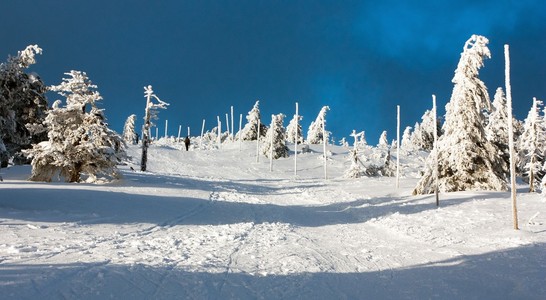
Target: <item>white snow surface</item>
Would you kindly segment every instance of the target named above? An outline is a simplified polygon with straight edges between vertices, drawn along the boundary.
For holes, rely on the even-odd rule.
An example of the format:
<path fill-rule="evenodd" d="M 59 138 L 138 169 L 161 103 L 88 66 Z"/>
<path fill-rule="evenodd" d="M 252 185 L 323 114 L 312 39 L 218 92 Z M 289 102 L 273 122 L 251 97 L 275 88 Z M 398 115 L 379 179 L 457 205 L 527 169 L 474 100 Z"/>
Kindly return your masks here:
<path fill-rule="evenodd" d="M 433 195 L 410 196 L 424 161 L 422 156 L 403 155 L 400 188 L 395 189 L 395 178 L 384 177 L 349 179 L 341 178 L 350 165 L 347 148 L 329 146 L 328 179 L 324 179 L 322 145 L 311 146 L 311 153 L 298 154 L 298 176 L 294 177 L 293 156 L 274 160 L 272 173 L 264 156 L 256 163 L 255 142 L 244 142 L 240 151 L 238 141 L 214 150 L 181 151 L 182 145 L 155 143 L 149 148 L 148 172 L 137 171 L 141 152 L 137 146 L 129 148 L 132 161 L 121 169 L 124 178 L 106 185 L 27 182 L 30 167 L 20 166 L 0 170 L 4 181 L 0 183 L 0 299 L 546 299 L 546 202 L 541 194 L 527 193 L 523 184 L 518 187 L 519 230 L 513 230 L 510 195 L 506 192 L 462 192 L 441 194 L 440 207 L 436 207 Z"/>

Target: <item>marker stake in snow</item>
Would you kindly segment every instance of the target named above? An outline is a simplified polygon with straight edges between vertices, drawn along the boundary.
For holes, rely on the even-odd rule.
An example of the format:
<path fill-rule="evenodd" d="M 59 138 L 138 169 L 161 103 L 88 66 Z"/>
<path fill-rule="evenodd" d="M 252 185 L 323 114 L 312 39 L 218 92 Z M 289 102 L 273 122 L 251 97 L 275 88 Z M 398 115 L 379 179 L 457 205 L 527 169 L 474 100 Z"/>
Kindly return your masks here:
<path fill-rule="evenodd" d="M 437 136 L 437 115 L 436 96 L 432 94 L 433 106 L 433 110 L 434 130 L 433 134 L 434 138 L 434 143 L 433 147 L 434 155 L 434 181 L 435 179 L 434 186 L 435 196 L 436 202 L 436 206 L 439 206 L 439 201 L 438 180 L 439 182 L 438 175 L 439 172 L 438 167 L 438 160 L 437 141 L 438 137 Z"/>
<path fill-rule="evenodd" d="M 274 140 L 273 140 L 275 129 L 275 115 L 272 115 L 272 121 L 270 131 L 271 129 L 270 146 L 270 155 L 269 153 L 270 159 L 270 171 L 272 171 L 273 161 L 273 154 Z"/>
<path fill-rule="evenodd" d="M 165 120 L 165 138 L 167 138 L 168 134 L 168 120 Z"/>
<path fill-rule="evenodd" d="M 261 123 L 259 119 L 258 118 L 257 129 L 257 136 L 256 153 L 256 162 L 259 162 L 259 148 L 260 132 L 260 123 Z"/>
<path fill-rule="evenodd" d="M 217 144 L 220 149 L 221 143 L 221 123 L 220 118 L 221 117 L 217 116 L 217 134 L 218 132 L 217 139 Z"/>
<path fill-rule="evenodd" d="M 231 107 L 231 136 L 232 134 L 231 139 L 234 140 L 234 109 L 232 105 Z"/>
<path fill-rule="evenodd" d="M 201 134 L 200 139 L 200 148 L 202 148 L 202 144 L 204 132 L 205 124 L 205 119 L 203 119 L 202 126 Z"/>
<path fill-rule="evenodd" d="M 229 141 L 230 135 L 229 119 L 229 117 L 227 113 L 225 114 L 226 118 L 226 123 L 227 135 Z"/>
<path fill-rule="evenodd" d="M 240 114 L 239 131 L 238 130 L 239 138 L 239 149 L 241 152 L 242 146 L 242 118 L 243 118 L 242 114 Z"/>
<path fill-rule="evenodd" d="M 297 176 L 297 161 L 298 143 L 299 139 L 298 132 L 299 114 L 298 116 L 299 110 L 298 112 L 299 108 L 297 101 L 296 103 L 296 114 L 295 118 L 296 122 L 295 127 L 296 128 L 295 133 L 294 155 L 294 175 Z"/>
<path fill-rule="evenodd" d="M 181 125 L 179 125 L 179 127 L 177 141 L 180 141 L 181 131 Z"/>
<path fill-rule="evenodd" d="M 512 99 L 511 95 L 510 74 L 510 67 L 509 46 L 508 44 L 504 45 L 505 59 L 505 78 L 506 92 L 507 104 L 508 126 L 509 151 L 510 153 L 510 171 L 511 193 L 512 202 L 513 220 L 513 226 L 515 230 L 519 230 L 518 223 L 517 203 L 516 194 L 516 179 L 515 158 L 514 141 L 513 132 Z"/>
<path fill-rule="evenodd" d="M 326 179 L 328 178 L 327 173 L 327 160 L 326 147 L 328 136 L 327 138 L 325 127 L 325 118 L 322 118 L 322 122 L 323 138 L 323 146 L 324 164 L 324 179 Z"/>
<path fill-rule="evenodd" d="M 397 152 L 396 171 L 396 187 L 398 190 L 399 186 L 399 167 L 400 147 L 400 107 L 401 106 L 397 105 Z"/>

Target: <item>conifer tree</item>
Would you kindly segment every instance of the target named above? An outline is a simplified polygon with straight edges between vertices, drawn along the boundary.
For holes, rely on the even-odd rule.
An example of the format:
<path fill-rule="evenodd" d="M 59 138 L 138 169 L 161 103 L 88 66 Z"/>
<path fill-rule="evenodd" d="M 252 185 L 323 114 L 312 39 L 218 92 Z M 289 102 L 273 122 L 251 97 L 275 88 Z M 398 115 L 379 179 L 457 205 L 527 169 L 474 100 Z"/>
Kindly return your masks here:
<path fill-rule="evenodd" d="M 540 115 L 540 111 L 542 106 L 542 101 L 533 98 L 533 104 L 524 123 L 524 131 L 519 141 L 519 147 L 520 151 L 519 156 L 519 165 L 524 174 L 523 175 L 529 179 L 530 192 L 535 192 L 535 179 L 540 181 L 543 175 L 542 166 L 544 163 L 544 148 L 546 145 L 546 136 L 544 120 L 543 116 Z"/>
<path fill-rule="evenodd" d="M 146 171 L 147 167 L 147 153 L 150 140 L 150 128 L 154 125 L 153 121 L 157 119 L 158 109 L 166 109 L 169 104 L 161 100 L 154 92 L 151 85 L 149 85 L 144 87 L 144 96 L 147 100 L 145 110 L 143 130 L 142 145 L 141 167 L 141 171 Z M 154 104 L 154 99 L 157 101 Z"/>
<path fill-rule="evenodd" d="M 259 101 L 256 101 L 251 111 L 249 111 L 246 117 L 247 122 L 242 130 L 241 138 L 245 141 L 251 141 L 257 139 L 258 131 L 258 124 L 260 124 L 260 137 L 263 137 L 267 131 L 267 126 L 261 122 L 261 116 L 259 106 Z"/>
<path fill-rule="evenodd" d="M 316 119 L 310 124 L 307 135 L 307 142 L 310 144 L 319 144 L 323 143 L 324 139 L 329 139 L 323 136 L 323 126 L 326 122 L 326 113 L 330 110 L 329 106 L 323 106 L 318 115 Z M 329 135 L 329 132 L 326 132 L 326 135 Z"/>
<path fill-rule="evenodd" d="M 482 106 L 486 105 L 487 95 L 485 87 L 479 78 L 479 68 L 483 66 L 483 60 L 490 56 L 487 46 L 488 40 L 482 36 L 473 35 L 465 44 L 462 54 L 453 79 L 454 86 L 450 101 L 446 106 L 445 122 L 443 126 L 443 134 L 439 139 L 435 150 L 438 154 L 438 165 L 439 189 L 444 192 L 470 190 L 506 190 L 507 186 L 502 168 L 499 163 L 500 159 L 497 148 L 486 138 L 481 111 Z M 429 155 L 424 175 L 412 193 L 417 194 L 434 193 L 434 179 L 432 162 L 434 155 Z"/>
<path fill-rule="evenodd" d="M 281 157 L 288 157 L 289 148 L 286 145 L 286 130 L 283 125 L 285 114 L 279 114 L 277 115 L 272 115 L 272 119 L 271 124 L 266 134 L 262 144 L 261 149 L 262 154 L 269 158 L 271 153 L 273 155 L 273 159 L 277 159 Z M 273 148 L 271 152 L 271 140 L 273 140 Z"/>
<path fill-rule="evenodd" d="M 26 73 L 25 70 L 36 63 L 35 56 L 42 53 L 42 49 L 35 45 L 31 45 L 26 47 L 23 51 L 19 51 L 17 56 L 13 57 L 9 57 L 7 62 L 0 64 L 0 136 L 3 140 L 7 151 L 11 157 L 22 149 L 30 148 L 31 144 L 45 140 L 47 136 L 44 127 L 41 125 L 45 118 L 47 109 L 46 86 L 37 74 L 33 73 Z"/>
<path fill-rule="evenodd" d="M 8 166 L 9 160 L 9 155 L 1 137 L 0 138 L 0 168 L 5 168 Z"/>
<path fill-rule="evenodd" d="M 96 86 L 91 83 L 85 72 L 71 71 L 68 78 L 64 78 L 60 85 L 50 87 L 50 90 L 57 92 L 66 98 L 66 106 L 61 108 L 62 100 L 57 100 L 47 114 L 44 123 L 48 130 L 48 140 L 34 145 L 33 148 L 25 151 L 32 159 L 32 174 L 30 180 L 50 182 L 54 176 L 59 176 L 68 182 L 77 182 L 81 180 L 83 175 L 88 175 L 88 181 L 94 181 L 97 175 L 104 175 L 110 177 L 117 177 L 117 170 L 116 165 L 124 155 L 123 143 L 121 137 L 107 127 L 102 109 L 97 108 L 97 104 L 102 98 L 96 90 Z"/>
<path fill-rule="evenodd" d="M 388 149 L 389 145 L 387 137 L 387 131 L 383 131 L 379 139 L 377 147 L 381 149 Z"/>
<path fill-rule="evenodd" d="M 402 136 L 401 145 L 401 149 L 406 151 L 410 151 L 414 150 L 414 145 L 412 144 L 411 135 L 411 126 L 407 126 L 404 131 Z"/>
<path fill-rule="evenodd" d="M 299 144 L 303 143 L 303 135 L 302 131 L 301 120 L 304 118 L 300 115 L 298 115 L 298 119 L 296 119 L 296 115 L 294 115 L 286 129 L 287 139 L 287 141 L 292 143 L 296 143 L 296 135 L 297 137 L 297 143 Z"/>
<path fill-rule="evenodd" d="M 138 144 L 138 141 L 139 137 L 135 130 L 135 126 L 136 116 L 135 114 L 131 114 L 127 119 L 124 126 L 123 134 L 123 138 L 126 143 L 134 145 Z"/>
<path fill-rule="evenodd" d="M 508 116 L 506 98 L 503 90 L 500 86 L 496 91 L 492 105 L 492 109 L 488 123 L 485 129 L 488 140 L 492 142 L 501 152 L 501 157 L 504 163 L 503 169 L 508 176 L 509 170 L 509 160 L 508 137 Z"/>

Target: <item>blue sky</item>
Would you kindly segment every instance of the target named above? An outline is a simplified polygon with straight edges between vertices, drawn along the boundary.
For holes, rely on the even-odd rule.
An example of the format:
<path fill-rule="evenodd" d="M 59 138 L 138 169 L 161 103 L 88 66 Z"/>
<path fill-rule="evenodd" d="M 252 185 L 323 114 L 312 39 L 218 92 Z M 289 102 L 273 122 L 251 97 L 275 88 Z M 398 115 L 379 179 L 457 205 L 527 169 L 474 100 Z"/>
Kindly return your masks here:
<path fill-rule="evenodd" d="M 473 33 L 489 37 L 492 59 L 486 61 L 480 74 L 492 97 L 496 88 L 504 85 L 504 44 L 510 44 L 512 60 L 512 89 L 516 116 L 521 120 L 525 117 L 534 96 L 546 101 L 546 5 L 541 1 L 303 1 L 293 0 L 267 1 L 251 0 L 141 1 L 73 1 L 65 0 L 37 1 L 3 1 L 0 13 L 0 57 L 2 61 L 30 44 L 37 44 L 45 50 L 31 70 L 37 72 L 48 85 L 59 84 L 65 73 L 73 69 L 86 72 L 104 98 L 102 104 L 111 127 L 120 132 L 127 116 L 134 113 L 141 124 L 145 103 L 143 86 L 150 84 L 161 99 L 171 104 L 168 110 L 160 112 L 158 124 L 163 132 L 164 120 L 169 119 L 170 135 L 176 135 L 178 126 L 191 127 L 193 135 L 199 133 L 202 120 L 206 119 L 208 129 L 216 125 L 216 115 L 224 122 L 226 113 L 234 106 L 237 125 L 239 113 L 246 115 L 256 100 L 260 100 L 263 122 L 269 124 L 271 114 L 282 113 L 287 115 L 286 125 L 294 113 L 294 102 L 299 101 L 305 130 L 324 104 L 332 108 L 327 118 L 327 127 L 337 140 L 354 130 L 366 130 L 368 143 L 375 145 L 382 130 L 388 130 L 389 140 L 396 137 L 396 104 L 401 106 L 403 127 L 413 125 L 431 105 L 431 94 L 436 94 L 441 112 L 449 99 L 453 86 L 451 80 L 465 42 Z M 60 97 L 52 93 L 49 97 L 51 103 Z"/>

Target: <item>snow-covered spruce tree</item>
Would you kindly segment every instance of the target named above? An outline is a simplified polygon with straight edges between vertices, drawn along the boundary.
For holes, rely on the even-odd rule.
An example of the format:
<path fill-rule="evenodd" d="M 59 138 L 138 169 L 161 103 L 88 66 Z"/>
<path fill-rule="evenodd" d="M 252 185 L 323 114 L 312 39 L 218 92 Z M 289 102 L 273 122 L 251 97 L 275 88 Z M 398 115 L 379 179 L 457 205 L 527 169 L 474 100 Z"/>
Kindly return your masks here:
<path fill-rule="evenodd" d="M 434 137 L 434 122 L 439 120 L 434 120 L 434 113 L 430 110 L 426 110 L 422 117 L 422 122 L 419 124 L 418 122 L 414 127 L 414 131 L 411 138 L 413 145 L 420 150 L 424 150 L 431 151 L 433 147 Z M 436 126 L 438 129 L 437 133 L 439 137 L 441 134 L 440 126 Z"/>
<path fill-rule="evenodd" d="M 147 167 L 147 154 L 148 148 L 150 141 L 150 128 L 154 125 L 152 121 L 157 119 L 158 109 L 166 109 L 169 104 L 165 102 L 160 99 L 155 95 L 151 85 L 149 85 L 144 87 L 144 96 L 147 100 L 145 109 L 143 131 L 142 136 L 142 146 L 141 167 L 141 171 L 146 171 Z M 157 100 L 157 103 L 153 103 L 153 99 Z"/>
<path fill-rule="evenodd" d="M 498 149 L 487 139 L 483 125 L 483 119 L 480 108 L 486 103 L 487 97 L 483 83 L 478 78 L 479 68 L 483 66 L 483 60 L 490 56 L 487 46 L 488 41 L 485 37 L 473 35 L 466 43 L 453 79 L 454 86 L 450 101 L 446 106 L 445 122 L 443 126 L 443 135 L 439 138 L 437 147 L 438 155 L 438 164 L 439 190 L 445 192 L 471 190 L 506 190 L 507 187 Z M 424 174 L 412 194 L 425 194 L 434 192 L 433 155 L 429 155 Z"/>
<path fill-rule="evenodd" d="M 506 98 L 503 90 L 500 86 L 496 91 L 492 105 L 492 110 L 490 114 L 488 123 L 485 129 L 487 138 L 490 141 L 499 149 L 501 158 L 503 159 L 504 165 L 504 171 L 508 176 L 509 172 L 509 160 L 510 158 L 508 146 L 508 116 Z"/>
<path fill-rule="evenodd" d="M 103 113 L 96 105 L 102 98 L 96 90 L 96 86 L 91 83 L 85 72 L 71 71 L 68 78 L 64 78 L 60 85 L 50 87 L 50 90 L 57 92 L 66 98 L 66 107 L 60 107 L 62 100 L 57 100 L 47 114 L 44 123 L 48 131 L 48 140 L 34 145 L 33 148 L 24 152 L 32 158 L 32 174 L 30 180 L 50 182 L 53 177 L 58 175 L 68 182 L 78 182 L 82 179 L 82 175 L 88 175 L 88 181 L 95 181 L 97 175 L 117 177 L 117 170 L 116 165 L 124 156 L 123 143 L 121 137 L 107 127 Z"/>
<path fill-rule="evenodd" d="M 389 145 L 387 137 L 387 131 L 383 131 L 379 139 L 377 147 L 381 149 L 388 149 L 389 147 Z"/>
<path fill-rule="evenodd" d="M 258 124 L 260 124 L 260 136 L 263 137 L 267 131 L 267 126 L 261 122 L 261 116 L 259 106 L 259 101 L 256 102 L 252 109 L 248 113 L 246 117 L 247 122 L 242 130 L 241 136 L 244 141 L 251 141 L 257 139 L 258 129 Z"/>
<path fill-rule="evenodd" d="M 123 133 L 123 140 L 128 144 L 130 144 L 134 145 L 138 144 L 139 135 L 136 133 L 135 128 L 136 115 L 132 113 L 127 119 L 124 126 Z"/>
<path fill-rule="evenodd" d="M 273 139 L 273 149 L 272 153 L 273 159 L 277 159 L 281 157 L 288 157 L 289 148 L 286 145 L 286 130 L 283 125 L 285 114 L 279 114 L 277 115 L 272 115 L 272 119 L 271 124 L 264 138 L 261 146 L 261 150 L 262 154 L 269 158 L 271 153 L 271 139 Z"/>
<path fill-rule="evenodd" d="M 542 167 L 544 163 L 544 155 L 546 143 L 546 133 L 544 119 L 540 114 L 540 112 L 542 105 L 542 101 L 533 98 L 533 104 L 524 123 L 524 130 L 519 141 L 519 160 L 518 165 L 523 172 L 523 176 L 529 178 L 530 192 L 534 192 L 535 190 L 534 184 L 536 180 L 540 181 L 543 176 Z"/>
<path fill-rule="evenodd" d="M 401 145 L 401 150 L 407 151 L 411 151 L 414 150 L 415 147 L 412 142 L 411 137 L 411 126 L 407 126 L 404 131 L 402 136 Z"/>
<path fill-rule="evenodd" d="M 307 142 L 310 144 L 319 144 L 323 143 L 323 135 L 324 127 L 323 127 L 326 122 L 325 118 L 326 114 L 329 110 L 329 106 L 323 106 L 318 115 L 315 121 L 312 122 L 309 127 L 307 135 Z M 329 135 L 329 132 L 326 132 L 326 135 Z"/>
<path fill-rule="evenodd" d="M 26 47 L 23 51 L 19 51 L 17 56 L 8 58 L 7 62 L 0 64 L 0 137 L 3 138 L 6 149 L 10 156 L 17 153 L 22 149 L 28 149 L 32 144 L 45 140 L 47 136 L 45 130 L 41 124 L 45 118 L 47 108 L 46 89 L 45 85 L 38 75 L 31 73 L 25 73 L 25 70 L 36 63 L 35 56 L 42 53 L 42 49 L 35 45 L 31 45 Z"/>
<path fill-rule="evenodd" d="M 9 160 L 9 155 L 1 137 L 0 138 L 0 168 L 5 168 L 8 166 Z"/>
<path fill-rule="evenodd" d="M 304 118 L 300 115 L 298 115 L 298 119 L 296 119 L 296 115 L 295 114 L 289 123 L 286 129 L 287 139 L 287 141 L 292 143 L 296 143 L 296 135 L 297 137 L 297 143 L 300 144 L 304 142 L 302 130 L 301 121 Z"/>
<path fill-rule="evenodd" d="M 360 160 L 358 156 L 358 150 L 355 148 L 349 151 L 349 159 L 351 163 L 351 164 L 348 170 L 344 173 L 343 177 L 346 178 L 358 178 L 362 177 L 363 174 L 364 176 L 364 169 Z"/>

